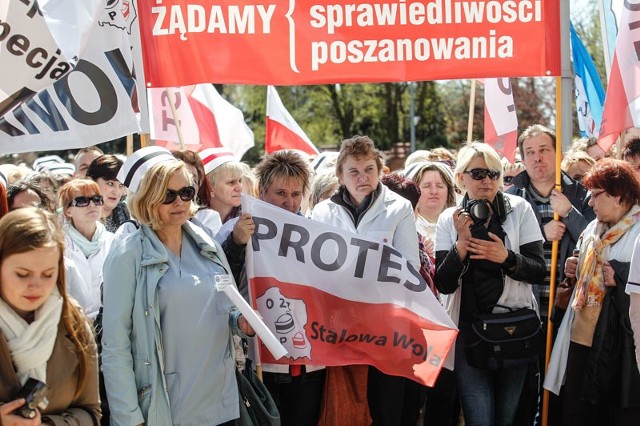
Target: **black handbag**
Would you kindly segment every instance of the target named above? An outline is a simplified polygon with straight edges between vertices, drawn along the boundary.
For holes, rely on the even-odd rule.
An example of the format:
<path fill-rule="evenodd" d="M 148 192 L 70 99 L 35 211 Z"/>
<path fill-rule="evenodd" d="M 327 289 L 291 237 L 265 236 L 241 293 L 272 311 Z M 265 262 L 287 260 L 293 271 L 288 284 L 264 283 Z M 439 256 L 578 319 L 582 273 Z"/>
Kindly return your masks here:
<path fill-rule="evenodd" d="M 493 370 L 529 364 L 537 362 L 542 338 L 542 327 L 540 319 L 534 310 L 527 308 L 513 308 L 498 306 L 507 310 L 507 312 L 477 315 L 471 326 L 471 333 L 465 341 L 465 347 L 468 365 L 478 368 Z"/>
<path fill-rule="evenodd" d="M 280 426 L 281 422 L 279 413 L 276 405 L 268 390 L 264 384 L 253 370 L 251 364 L 251 360 L 246 359 L 245 367 L 242 373 L 236 367 L 236 377 L 238 386 L 240 415 L 235 421 L 235 425 L 240 426 Z"/>

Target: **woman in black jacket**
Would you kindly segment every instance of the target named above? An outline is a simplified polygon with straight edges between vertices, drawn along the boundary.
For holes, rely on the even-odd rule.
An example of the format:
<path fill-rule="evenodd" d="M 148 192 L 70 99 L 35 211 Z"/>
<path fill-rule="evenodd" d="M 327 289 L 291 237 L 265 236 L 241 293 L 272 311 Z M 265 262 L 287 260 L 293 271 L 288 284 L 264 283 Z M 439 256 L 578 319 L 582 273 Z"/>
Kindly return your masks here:
<path fill-rule="evenodd" d="M 492 313 L 496 304 L 514 308 L 538 309 L 529 283 L 541 281 L 546 273 L 542 247 L 542 236 L 531 207 L 523 198 L 500 193 L 502 164 L 496 151 L 485 143 L 473 142 L 460 149 L 455 174 L 456 183 L 465 193 L 461 207 L 448 208 L 439 216 L 436 234 L 436 286 L 444 294 L 449 294 L 447 305 L 453 320 L 458 322 L 459 333 L 455 349 L 455 374 L 466 425 L 512 425 L 527 370 L 527 365 L 490 369 L 475 362 L 467 355 L 474 336 L 471 325 L 478 315 Z"/>

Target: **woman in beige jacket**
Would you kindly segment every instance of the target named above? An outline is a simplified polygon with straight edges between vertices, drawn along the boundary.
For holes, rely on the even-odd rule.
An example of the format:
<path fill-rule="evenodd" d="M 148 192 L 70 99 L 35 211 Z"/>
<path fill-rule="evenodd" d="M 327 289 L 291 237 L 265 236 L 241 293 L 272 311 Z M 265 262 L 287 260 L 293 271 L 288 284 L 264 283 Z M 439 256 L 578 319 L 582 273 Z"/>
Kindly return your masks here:
<path fill-rule="evenodd" d="M 84 315 L 70 300 L 66 294 L 63 260 L 63 235 L 54 216 L 38 208 L 24 208 L 9 213 L 0 220 L 0 425 L 90 425 L 99 424 L 100 414 L 96 347 Z M 30 377 L 48 385 L 48 405 L 44 404 L 37 408 L 32 419 L 23 418 L 15 412 L 26 401 L 15 397 Z"/>

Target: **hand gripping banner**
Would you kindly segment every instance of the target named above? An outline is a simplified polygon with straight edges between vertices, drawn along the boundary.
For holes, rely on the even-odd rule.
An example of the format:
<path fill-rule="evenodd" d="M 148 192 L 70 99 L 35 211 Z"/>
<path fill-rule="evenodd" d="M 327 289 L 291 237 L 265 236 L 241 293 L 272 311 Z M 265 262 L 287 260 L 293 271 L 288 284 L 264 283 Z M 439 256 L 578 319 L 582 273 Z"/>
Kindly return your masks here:
<path fill-rule="evenodd" d="M 243 211 L 251 213 L 257 228 L 247 249 L 247 271 L 250 281 L 252 301 L 267 325 L 289 353 L 277 361 L 261 344 L 261 359 L 262 363 L 305 364 L 334 366 L 356 364 L 372 365 L 385 373 L 406 377 L 432 387 L 457 336 L 457 328 L 417 271 L 393 248 L 380 242 L 296 215 L 247 196 L 243 196 Z"/>

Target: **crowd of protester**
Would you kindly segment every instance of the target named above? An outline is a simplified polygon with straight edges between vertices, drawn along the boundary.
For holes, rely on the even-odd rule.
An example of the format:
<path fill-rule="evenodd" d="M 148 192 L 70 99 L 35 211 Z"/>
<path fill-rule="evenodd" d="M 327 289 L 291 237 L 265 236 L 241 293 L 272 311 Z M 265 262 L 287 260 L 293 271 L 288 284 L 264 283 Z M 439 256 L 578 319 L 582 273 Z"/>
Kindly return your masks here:
<path fill-rule="evenodd" d="M 603 152 L 593 138 L 579 138 L 563 156 L 560 176 L 556 175 L 556 136 L 552 129 L 536 123 L 520 133 L 514 162 L 506 159 L 485 142 L 468 142 L 455 151 L 439 148 L 415 151 L 406 159 L 403 170 L 387 171 L 382 154 L 367 135 L 344 139 L 339 150 L 310 157 L 292 150 L 265 155 L 253 169 L 225 149 L 171 151 L 155 146 L 142 148 L 128 157 L 91 147 L 79 150 L 71 163 L 55 155 L 42 155 L 31 166 L 0 164 L 0 425 L 219 425 L 237 425 L 239 397 L 235 373 L 253 353 L 253 328 L 224 294 L 214 290 L 210 276 L 227 277 L 248 300 L 246 249 L 256 226 L 251 215 L 241 210 L 243 193 L 292 213 L 389 244 L 415 268 L 460 330 L 447 367 L 442 369 L 433 387 L 382 372 L 370 364 L 341 366 L 262 364 L 263 380 L 277 407 L 282 425 L 542 425 L 543 391 L 549 390 L 547 425 L 634 425 L 640 416 L 640 265 L 640 139 L 631 136 L 618 151 Z M 470 353 L 476 317 L 496 311 L 496 307 L 533 309 L 540 319 L 543 338 L 536 360 L 518 366 L 482 367 Z M 23 418 L 19 391 L 35 379 L 48 385 L 48 403 L 33 409 L 33 418 Z M 571 295 L 566 310 L 552 309 L 550 272 L 555 271 L 554 286 L 567 283 Z M 483 202 L 491 213 L 479 220 L 470 207 Z"/>

